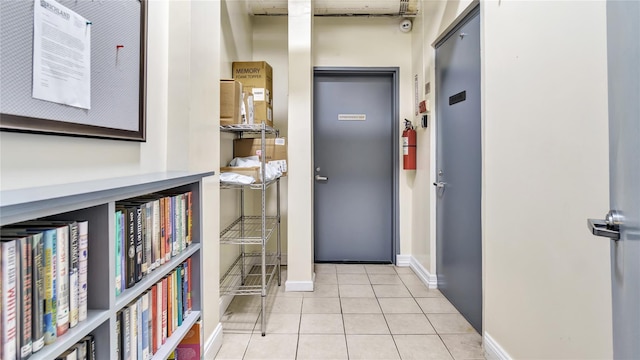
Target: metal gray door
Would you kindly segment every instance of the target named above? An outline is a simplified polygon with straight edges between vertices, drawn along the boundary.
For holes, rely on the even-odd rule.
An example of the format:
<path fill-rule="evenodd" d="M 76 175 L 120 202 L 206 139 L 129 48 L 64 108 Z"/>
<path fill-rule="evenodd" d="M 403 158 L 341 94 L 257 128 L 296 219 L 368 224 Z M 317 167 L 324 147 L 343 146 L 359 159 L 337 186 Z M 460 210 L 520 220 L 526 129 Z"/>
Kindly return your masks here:
<path fill-rule="evenodd" d="M 604 221 L 588 220 L 593 234 L 614 238 L 611 242 L 611 255 L 614 359 L 640 359 L 640 181 L 640 40 L 640 1 L 607 1 L 607 3 L 608 92 L 609 122 L 610 197 L 610 210 Z"/>
<path fill-rule="evenodd" d="M 393 120 L 393 77 L 389 74 L 327 74 L 316 71 L 314 81 L 314 210 L 315 260 L 321 262 L 392 262 L 393 236 L 392 232 L 393 214 L 393 126 L 397 125 Z"/>
<path fill-rule="evenodd" d="M 437 243 L 436 260 L 438 287 L 477 331 L 482 332 L 482 298 L 481 215 L 481 140 L 480 45 L 480 18 L 477 10 L 471 14 L 441 42 L 436 45 L 437 120 L 436 195 L 436 239 Z"/>

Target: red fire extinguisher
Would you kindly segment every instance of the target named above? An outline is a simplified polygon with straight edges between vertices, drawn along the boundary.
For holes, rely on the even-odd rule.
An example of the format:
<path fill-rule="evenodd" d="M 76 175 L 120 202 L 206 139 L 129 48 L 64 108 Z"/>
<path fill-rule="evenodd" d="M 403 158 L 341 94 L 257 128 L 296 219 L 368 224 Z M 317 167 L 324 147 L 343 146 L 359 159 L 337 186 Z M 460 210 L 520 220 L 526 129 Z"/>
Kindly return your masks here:
<path fill-rule="evenodd" d="M 403 170 L 416 170 L 416 132 L 413 126 L 409 120 L 405 119 L 405 129 L 402 134 L 403 150 Z"/>

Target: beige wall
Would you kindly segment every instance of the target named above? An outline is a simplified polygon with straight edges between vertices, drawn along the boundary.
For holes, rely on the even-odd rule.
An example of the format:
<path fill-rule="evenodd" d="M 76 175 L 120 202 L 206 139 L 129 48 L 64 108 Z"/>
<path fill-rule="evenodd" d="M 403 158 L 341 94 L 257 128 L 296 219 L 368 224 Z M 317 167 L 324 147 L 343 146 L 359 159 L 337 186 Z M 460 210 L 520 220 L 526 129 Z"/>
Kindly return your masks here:
<path fill-rule="evenodd" d="M 585 218 L 601 216 L 608 208 L 608 154 L 605 2 L 483 2 L 482 14 L 483 44 L 484 147 L 483 176 L 484 204 L 483 215 L 485 318 L 484 330 L 514 358 L 559 359 L 612 358 L 609 242 L 589 235 Z"/>

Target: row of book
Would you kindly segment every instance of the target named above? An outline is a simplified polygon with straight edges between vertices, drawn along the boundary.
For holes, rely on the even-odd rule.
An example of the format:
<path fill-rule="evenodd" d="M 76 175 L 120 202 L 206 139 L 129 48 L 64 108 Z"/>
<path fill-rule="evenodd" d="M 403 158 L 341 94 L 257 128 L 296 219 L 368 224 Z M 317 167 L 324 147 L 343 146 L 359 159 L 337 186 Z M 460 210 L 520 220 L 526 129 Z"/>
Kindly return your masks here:
<path fill-rule="evenodd" d="M 124 360 L 146 360 L 153 356 L 182 323 L 192 310 L 191 284 L 192 262 L 191 257 L 177 267 L 166 276 L 155 284 L 138 298 L 122 309 L 116 319 L 116 329 L 118 340 L 117 359 Z"/>
<path fill-rule="evenodd" d="M 192 192 L 175 194 L 156 194 L 120 202 L 116 204 L 115 225 L 116 241 L 115 288 L 117 297 L 123 291 L 133 286 L 154 270 L 182 252 L 192 243 Z"/>
<path fill-rule="evenodd" d="M 96 360 L 96 348 L 94 336 L 90 334 L 86 336 L 79 342 L 66 351 L 61 355 L 56 358 L 56 360 Z"/>
<path fill-rule="evenodd" d="M 88 221 L 56 221 L 34 220 L 0 228 L 1 264 L 0 288 L 2 301 L 0 305 L 0 332 L 2 339 L 0 358 L 5 360 L 26 359 L 46 345 L 54 343 L 57 338 L 87 318 L 88 232 Z"/>

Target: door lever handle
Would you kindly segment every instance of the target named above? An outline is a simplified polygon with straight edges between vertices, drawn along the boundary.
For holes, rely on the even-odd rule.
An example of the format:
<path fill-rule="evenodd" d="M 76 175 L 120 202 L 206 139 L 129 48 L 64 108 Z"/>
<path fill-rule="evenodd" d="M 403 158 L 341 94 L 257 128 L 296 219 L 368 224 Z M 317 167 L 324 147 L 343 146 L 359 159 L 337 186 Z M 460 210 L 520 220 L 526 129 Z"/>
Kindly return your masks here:
<path fill-rule="evenodd" d="M 445 188 L 446 184 L 445 182 L 434 182 L 433 185 L 436 186 L 437 189 L 441 189 Z"/>
<path fill-rule="evenodd" d="M 621 213 L 615 210 L 611 210 L 605 215 L 605 220 L 595 219 L 587 219 L 588 228 L 589 228 L 593 235 L 598 236 L 606 237 L 616 241 L 620 239 L 620 235 L 619 226 L 623 221 L 623 217 Z"/>
<path fill-rule="evenodd" d="M 328 181 L 328 177 L 319 175 L 315 175 L 315 180 L 318 181 Z"/>

